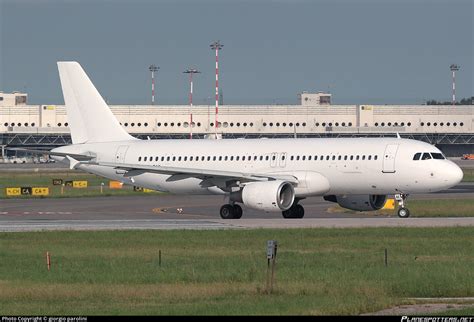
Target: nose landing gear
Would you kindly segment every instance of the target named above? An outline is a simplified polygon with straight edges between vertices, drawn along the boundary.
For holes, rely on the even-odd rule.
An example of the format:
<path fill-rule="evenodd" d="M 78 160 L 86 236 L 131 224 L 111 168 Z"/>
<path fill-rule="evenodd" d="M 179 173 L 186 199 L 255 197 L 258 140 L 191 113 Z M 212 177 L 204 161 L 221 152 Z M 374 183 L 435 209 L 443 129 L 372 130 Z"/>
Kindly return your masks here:
<path fill-rule="evenodd" d="M 405 201 L 409 195 L 401 193 L 399 194 L 395 194 L 395 198 L 398 202 L 399 203 L 399 207 L 397 213 L 400 218 L 407 218 L 410 216 L 410 212 L 408 208 L 405 207 Z"/>

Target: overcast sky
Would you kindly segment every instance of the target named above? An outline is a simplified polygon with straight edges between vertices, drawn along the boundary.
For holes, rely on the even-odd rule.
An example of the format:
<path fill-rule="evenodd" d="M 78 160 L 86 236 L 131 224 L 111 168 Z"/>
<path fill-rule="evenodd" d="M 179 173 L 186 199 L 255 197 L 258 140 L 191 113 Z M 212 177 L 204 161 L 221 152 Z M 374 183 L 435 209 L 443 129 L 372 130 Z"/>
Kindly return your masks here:
<path fill-rule="evenodd" d="M 63 104 L 56 63 L 59 59 L 79 61 L 106 100 L 112 104 L 149 104 L 151 97 L 149 64 L 157 64 L 160 68 L 157 77 L 157 104 L 186 104 L 189 90 L 188 79 L 182 72 L 189 67 L 196 67 L 203 73 L 195 77 L 194 104 L 213 104 L 214 90 L 214 53 L 208 46 L 218 38 L 224 46 L 220 53 L 220 82 L 226 104 L 296 103 L 297 94 L 302 91 L 331 91 L 335 104 L 361 104 L 422 103 L 428 99 L 451 100 L 451 81 L 450 64 L 455 63 L 462 67 L 457 76 L 457 98 L 473 96 L 473 0 L 327 0 L 323 1 L 217 0 L 164 0 L 154 1 L 136 0 L 106 1 L 62 0 L 0 0 L 0 90 L 6 92 L 17 90 L 28 92 L 31 104 Z"/>

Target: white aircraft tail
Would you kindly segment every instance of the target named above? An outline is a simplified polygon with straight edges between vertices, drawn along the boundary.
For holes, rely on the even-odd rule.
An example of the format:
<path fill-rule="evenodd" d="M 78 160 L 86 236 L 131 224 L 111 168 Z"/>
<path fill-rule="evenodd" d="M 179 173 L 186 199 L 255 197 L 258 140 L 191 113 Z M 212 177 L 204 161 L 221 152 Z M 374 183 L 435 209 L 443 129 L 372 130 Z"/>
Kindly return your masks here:
<path fill-rule="evenodd" d="M 71 136 L 73 144 L 133 140 L 134 138 L 125 131 L 119 123 L 79 63 L 75 62 L 58 62 L 58 66 L 61 84 L 66 107 L 68 121 L 71 132 Z"/>

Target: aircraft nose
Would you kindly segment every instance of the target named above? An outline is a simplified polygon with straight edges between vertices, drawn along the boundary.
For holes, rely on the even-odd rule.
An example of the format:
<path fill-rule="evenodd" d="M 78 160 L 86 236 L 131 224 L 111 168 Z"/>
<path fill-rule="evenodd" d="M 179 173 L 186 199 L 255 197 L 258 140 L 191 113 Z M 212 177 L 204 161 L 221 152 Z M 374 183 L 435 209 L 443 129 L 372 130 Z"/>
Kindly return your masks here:
<path fill-rule="evenodd" d="M 461 181 L 463 177 L 463 172 L 460 167 L 455 164 L 456 163 L 451 163 L 450 165 L 445 168 L 446 176 L 446 181 L 450 186 L 454 186 L 461 182 Z"/>

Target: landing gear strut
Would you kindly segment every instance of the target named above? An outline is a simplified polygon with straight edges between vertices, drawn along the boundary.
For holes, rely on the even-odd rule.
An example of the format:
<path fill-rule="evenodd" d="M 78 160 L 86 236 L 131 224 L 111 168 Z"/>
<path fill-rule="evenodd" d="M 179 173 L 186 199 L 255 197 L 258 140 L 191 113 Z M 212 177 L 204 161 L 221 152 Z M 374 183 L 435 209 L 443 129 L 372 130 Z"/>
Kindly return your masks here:
<path fill-rule="evenodd" d="M 397 212 L 399 217 L 402 218 L 407 218 L 410 216 L 410 212 L 408 208 L 405 207 L 405 200 L 407 199 L 408 195 L 406 194 L 400 193 L 402 194 L 396 194 L 395 197 L 399 204 L 398 212 Z"/>
<path fill-rule="evenodd" d="M 226 204 L 221 207 L 220 211 L 220 215 L 222 219 L 239 219 L 242 217 L 243 211 L 241 207 L 237 204 Z"/>
<path fill-rule="evenodd" d="M 297 202 L 300 200 L 295 200 L 295 201 L 291 207 L 287 210 L 282 212 L 283 217 L 287 219 L 292 218 L 303 218 L 304 216 L 304 207 Z"/>

